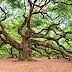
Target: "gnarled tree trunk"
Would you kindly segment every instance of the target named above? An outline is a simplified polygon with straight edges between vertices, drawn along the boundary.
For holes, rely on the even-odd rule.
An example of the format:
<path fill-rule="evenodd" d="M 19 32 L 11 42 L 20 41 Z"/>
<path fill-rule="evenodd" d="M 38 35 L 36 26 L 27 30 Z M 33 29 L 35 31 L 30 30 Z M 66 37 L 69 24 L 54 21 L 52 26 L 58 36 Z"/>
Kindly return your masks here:
<path fill-rule="evenodd" d="M 26 61 L 31 61 L 32 59 L 32 55 L 31 57 L 32 53 L 31 46 L 29 39 L 28 41 L 25 37 L 23 38 L 22 39 L 22 45 L 21 46 L 22 50 L 19 50 L 18 62 L 19 61 L 23 60 Z"/>

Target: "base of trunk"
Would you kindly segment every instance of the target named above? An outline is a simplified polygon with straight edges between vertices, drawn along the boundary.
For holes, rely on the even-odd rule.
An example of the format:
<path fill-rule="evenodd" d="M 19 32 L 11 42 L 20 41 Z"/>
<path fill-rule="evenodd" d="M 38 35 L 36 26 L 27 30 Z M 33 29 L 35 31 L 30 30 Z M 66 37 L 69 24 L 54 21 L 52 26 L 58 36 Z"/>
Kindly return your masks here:
<path fill-rule="evenodd" d="M 19 61 L 32 61 L 32 55 L 31 57 L 32 53 L 31 49 L 25 50 L 26 49 L 22 50 L 19 50 L 18 62 Z"/>

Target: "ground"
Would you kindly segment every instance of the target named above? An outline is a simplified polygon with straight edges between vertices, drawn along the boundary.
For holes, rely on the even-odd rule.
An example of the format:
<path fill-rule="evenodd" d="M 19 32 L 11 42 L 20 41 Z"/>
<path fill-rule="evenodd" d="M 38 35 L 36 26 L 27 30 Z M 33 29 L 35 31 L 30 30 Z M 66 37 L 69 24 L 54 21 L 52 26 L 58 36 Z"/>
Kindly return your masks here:
<path fill-rule="evenodd" d="M 51 59 L 49 60 L 48 58 L 44 57 L 40 58 L 33 58 L 34 60 L 38 60 L 36 61 L 28 61 L 30 62 L 26 61 L 20 61 L 14 62 L 16 61 L 13 61 L 17 59 L 7 58 L 9 59 L 4 58 L 0 59 L 0 72 L 72 72 L 72 60 L 70 61 L 67 59 L 61 59 L 63 58 L 59 59 Z"/>

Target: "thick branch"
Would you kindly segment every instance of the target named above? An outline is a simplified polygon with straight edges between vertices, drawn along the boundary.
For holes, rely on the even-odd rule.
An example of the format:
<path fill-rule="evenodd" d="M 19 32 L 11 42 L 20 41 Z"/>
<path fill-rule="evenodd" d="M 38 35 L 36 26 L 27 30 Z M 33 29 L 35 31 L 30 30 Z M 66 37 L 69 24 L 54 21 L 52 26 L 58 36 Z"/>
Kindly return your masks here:
<path fill-rule="evenodd" d="M 3 36 L 7 39 L 2 38 L 1 40 L 5 43 L 7 43 L 15 47 L 15 48 L 19 48 L 20 46 L 20 44 L 16 41 L 11 38 L 5 30 L 4 24 L 3 26 L 0 20 L 0 25 L 2 29 L 2 32 Z"/>
<path fill-rule="evenodd" d="M 16 44 L 14 44 L 15 42 L 13 43 L 8 41 L 8 40 L 5 39 L 2 36 L 1 39 L 3 41 L 3 43 L 5 43 L 5 44 L 9 44 L 14 47 L 14 48 L 19 49 L 20 46 L 19 46 L 19 44 L 17 45 L 17 43 Z M 19 47 L 18 46 L 19 46 Z"/>
<path fill-rule="evenodd" d="M 36 40 L 31 39 L 31 42 L 33 42 L 33 45 L 39 45 L 50 48 L 51 49 L 57 50 L 58 51 L 63 54 L 67 55 L 68 57 L 72 58 L 72 55 L 71 55 L 64 50 L 65 49 L 58 48 L 54 46 L 49 43 L 47 43 Z"/>
<path fill-rule="evenodd" d="M 22 31 L 27 21 L 27 19 L 26 17 L 23 23 L 20 28 Z"/>
<path fill-rule="evenodd" d="M 24 36 L 24 33 L 22 32 L 23 28 L 25 25 L 27 21 L 27 19 L 26 17 L 23 23 L 19 29 L 18 27 L 18 33 L 22 36 Z"/>
<path fill-rule="evenodd" d="M 30 3 L 30 8 L 29 15 L 27 19 L 27 26 L 29 29 L 30 31 L 31 27 L 30 25 L 30 21 L 32 14 L 34 6 L 33 8 L 32 4 L 32 1 L 30 0 L 27 1 Z"/>

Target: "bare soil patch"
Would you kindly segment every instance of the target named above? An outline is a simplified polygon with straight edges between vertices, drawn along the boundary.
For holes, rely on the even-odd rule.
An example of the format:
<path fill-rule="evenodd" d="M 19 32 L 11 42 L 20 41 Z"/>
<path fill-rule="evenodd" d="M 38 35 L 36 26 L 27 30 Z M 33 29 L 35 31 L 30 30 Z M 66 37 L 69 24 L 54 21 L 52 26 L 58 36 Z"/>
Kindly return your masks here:
<path fill-rule="evenodd" d="M 67 59 L 61 59 L 63 58 L 59 59 L 51 59 L 49 60 L 48 58 L 44 57 L 40 58 L 33 58 L 34 60 L 38 60 L 36 61 L 22 61 L 12 62 L 17 59 L 7 58 L 9 59 L 2 58 L 4 59 L 0 59 L 0 72 L 72 72 L 72 60 L 70 61 Z"/>

